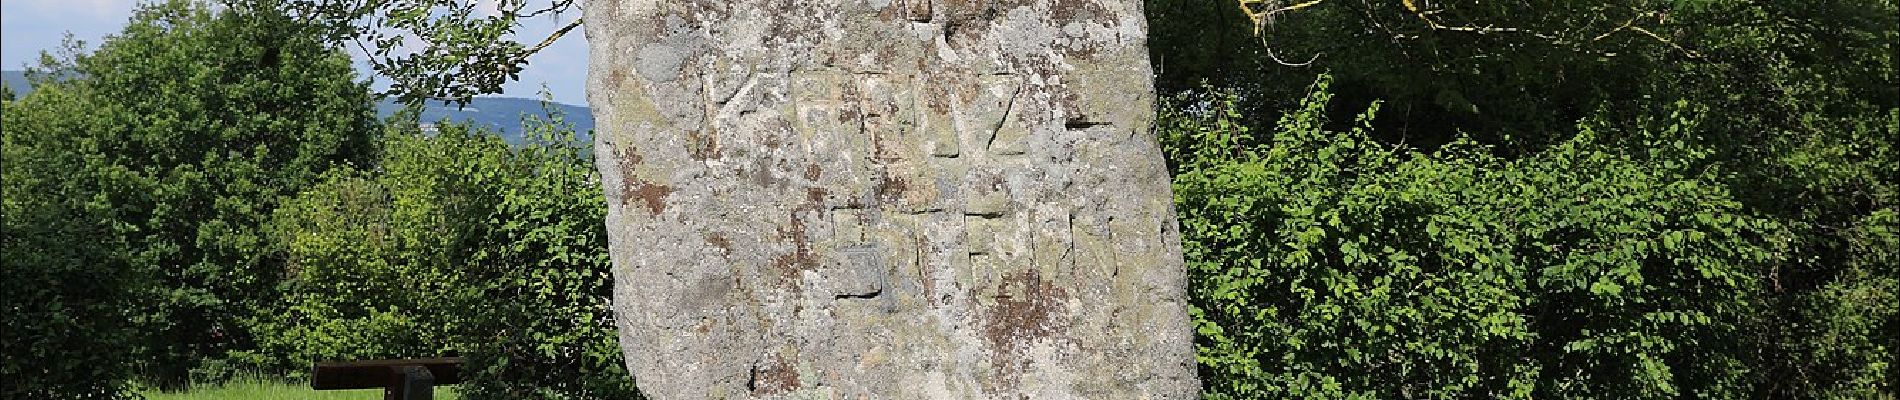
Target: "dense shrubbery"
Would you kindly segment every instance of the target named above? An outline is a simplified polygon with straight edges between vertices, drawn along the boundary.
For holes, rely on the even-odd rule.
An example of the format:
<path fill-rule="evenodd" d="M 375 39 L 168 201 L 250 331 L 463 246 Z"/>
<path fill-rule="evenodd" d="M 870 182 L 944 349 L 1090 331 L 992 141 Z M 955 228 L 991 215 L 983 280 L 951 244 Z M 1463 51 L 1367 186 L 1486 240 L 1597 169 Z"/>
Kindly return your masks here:
<path fill-rule="evenodd" d="M 1181 96 L 1162 113 L 1160 132 L 1176 169 L 1175 188 L 1189 262 L 1204 378 L 1210 398 L 1351 397 L 1555 397 L 1650 398 L 1683 396 L 1737 398 L 1772 393 L 1802 397 L 1876 397 L 1893 394 L 1897 291 L 1895 211 L 1890 203 L 1860 216 L 1838 238 L 1845 246 L 1833 276 L 1805 293 L 1791 293 L 1785 282 L 1804 219 L 1783 220 L 1751 210 L 1728 188 L 1737 168 L 1698 142 L 1707 110 L 1682 102 L 1666 117 L 1639 121 L 1645 132 L 1610 132 L 1598 121 L 1584 121 L 1576 137 L 1521 159 L 1502 159 L 1472 142 L 1459 140 L 1431 152 L 1378 143 L 1366 131 L 1377 102 L 1347 131 L 1328 131 L 1325 108 L 1331 98 L 1324 77 L 1301 108 L 1288 114 L 1267 134 L 1254 134 L 1235 110 L 1232 95 Z M 1891 144 L 1875 150 L 1891 158 Z M 1632 137 L 1645 146 L 1622 147 Z"/>
<path fill-rule="evenodd" d="M 70 118 L 92 110 L 86 98 L 75 91 L 62 88 L 33 93 L 28 103 L 0 100 L 0 113 L 4 113 L 4 141 L 0 143 L 0 228 L 0 294 L 0 325 L 5 327 L 5 340 L 0 342 L 0 383 L 0 398 L 18 399 L 41 398 L 106 399 L 123 397 L 123 381 L 132 375 L 130 351 L 137 337 L 130 321 L 135 300 L 132 292 L 146 283 L 142 275 L 132 273 L 131 267 L 112 258 L 125 247 L 122 240 L 111 240 L 110 224 L 101 223 L 110 206 L 85 193 L 97 191 L 84 180 L 71 177 L 102 172 L 97 169 L 74 171 L 68 166 L 87 165 L 85 153 L 65 150 L 74 144 L 51 134 L 90 131 L 92 121 Z"/>
<path fill-rule="evenodd" d="M 264 323 L 270 340 L 261 344 L 260 355 L 282 355 L 280 368 L 291 369 L 317 360 L 381 358 L 452 353 L 470 357 L 469 380 L 459 391 L 469 398 L 633 398 L 633 385 L 622 364 L 608 305 L 611 289 L 603 226 L 605 207 L 594 176 L 590 152 L 576 144 L 574 131 L 554 112 L 552 120 L 528 119 L 531 141 L 524 147 L 511 147 L 493 134 L 449 123 L 430 135 L 420 134 L 413 123 L 394 123 L 376 171 L 339 171 L 279 209 L 271 231 L 285 248 L 290 268 L 287 313 Z"/>
<path fill-rule="evenodd" d="M 471 360 L 462 395 L 471 398 L 632 398 L 633 386 L 622 365 L 607 304 L 610 284 L 603 226 L 604 203 L 592 171 L 591 155 L 558 113 L 524 122 L 537 140 L 517 148 L 492 134 L 449 123 L 426 135 L 411 117 L 381 124 L 373 117 L 368 88 L 356 79 L 347 58 L 263 3 L 216 10 L 179 0 L 141 8 L 131 25 L 96 51 L 48 63 L 37 89 L 20 101 L 4 101 L 4 257 L 6 352 L 0 366 L 5 398 L 109 398 L 125 396 L 128 381 L 168 388 L 222 380 L 244 371 L 295 376 L 317 360 L 464 355 Z"/>
<path fill-rule="evenodd" d="M 6 106 L 6 279 L 8 306 L 8 344 L 27 346 L 22 353 L 8 352 L 4 380 L 26 391 L 121 387 L 120 377 L 136 368 L 151 382 L 168 387 L 182 386 L 194 368 L 252 344 L 248 320 L 268 312 L 282 267 L 258 228 L 281 198 L 311 184 L 328 168 L 361 160 L 371 147 L 374 119 L 366 86 L 356 81 L 348 58 L 314 39 L 296 35 L 295 23 L 267 12 L 239 9 L 216 12 L 177 1 L 140 9 L 129 26 L 95 52 L 47 62 L 38 90 Z"/>
<path fill-rule="evenodd" d="M 1761 271 L 1776 259 L 1785 231 L 1772 221 L 1748 215 L 1719 182 L 1723 170 L 1704 161 L 1707 152 L 1687 145 L 1640 156 L 1601 146 L 1593 129 L 1537 155 L 1515 160 L 1498 159 L 1470 142 L 1456 142 L 1431 153 L 1377 143 L 1361 126 L 1344 132 L 1325 130 L 1326 80 L 1322 80 L 1303 108 L 1287 115 L 1260 145 L 1247 145 L 1251 130 L 1233 122 L 1231 97 L 1214 96 L 1203 116 L 1165 114 L 1163 131 L 1179 170 L 1175 186 L 1186 239 L 1205 376 L 1214 398 L 1345 397 L 1670 397 L 1679 395 L 1746 397 L 1755 347 L 1747 340 L 1749 313 L 1761 310 Z M 1692 133 L 1697 113 L 1686 109 L 1666 128 L 1672 136 Z M 1360 123 L 1378 111 L 1375 102 Z"/>
<path fill-rule="evenodd" d="M 1203 369 L 1211 395 L 1235 397 L 1303 393 L 1422 396 L 1880 398 L 1900 395 L 1900 274 L 1895 232 L 1900 230 L 1900 84 L 1893 44 L 1900 41 L 1900 4 L 1889 0 L 1787 1 L 1716 0 L 1662 3 L 1638 1 L 1478 2 L 1297 2 L 1301 8 L 1279 12 L 1257 33 L 1231 1 L 1150 0 L 1154 53 L 1164 91 L 1239 94 L 1181 99 L 1163 113 L 1162 135 L 1171 147 L 1203 333 Z M 1315 103 L 1306 84 L 1322 73 L 1332 74 L 1330 104 Z M 1354 115 L 1372 103 L 1384 111 Z"/>

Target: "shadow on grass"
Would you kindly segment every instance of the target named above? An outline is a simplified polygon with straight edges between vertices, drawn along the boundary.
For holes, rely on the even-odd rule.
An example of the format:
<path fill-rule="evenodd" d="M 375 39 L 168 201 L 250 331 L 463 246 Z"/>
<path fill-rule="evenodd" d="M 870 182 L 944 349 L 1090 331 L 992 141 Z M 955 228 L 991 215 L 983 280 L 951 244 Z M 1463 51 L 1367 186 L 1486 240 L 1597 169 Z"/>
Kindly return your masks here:
<path fill-rule="evenodd" d="M 307 382 L 290 382 L 265 378 L 241 378 L 219 385 L 202 385 L 185 392 L 166 393 L 153 389 L 141 389 L 137 392 L 148 400 L 369 400 L 382 399 L 382 389 L 353 390 L 333 390 L 319 391 L 311 389 Z M 452 400 L 459 399 L 455 392 L 454 385 L 436 387 L 434 398 L 440 400 Z"/>

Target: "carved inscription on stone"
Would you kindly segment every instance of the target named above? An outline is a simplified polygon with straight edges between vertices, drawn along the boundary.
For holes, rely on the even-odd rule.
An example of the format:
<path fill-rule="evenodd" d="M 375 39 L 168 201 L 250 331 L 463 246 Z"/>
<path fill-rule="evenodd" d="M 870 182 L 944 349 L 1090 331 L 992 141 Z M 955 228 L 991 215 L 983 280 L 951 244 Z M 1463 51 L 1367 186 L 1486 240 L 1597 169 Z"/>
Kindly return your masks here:
<path fill-rule="evenodd" d="M 1187 399 L 1196 396 L 1192 339 L 1185 311 L 1184 274 L 1166 172 L 1151 131 L 1153 98 L 1140 0 L 604 0 L 585 3 L 592 62 L 589 91 L 599 124 L 597 158 L 610 207 L 607 224 L 615 266 L 615 308 L 628 364 L 643 391 L 655 398 Z"/>

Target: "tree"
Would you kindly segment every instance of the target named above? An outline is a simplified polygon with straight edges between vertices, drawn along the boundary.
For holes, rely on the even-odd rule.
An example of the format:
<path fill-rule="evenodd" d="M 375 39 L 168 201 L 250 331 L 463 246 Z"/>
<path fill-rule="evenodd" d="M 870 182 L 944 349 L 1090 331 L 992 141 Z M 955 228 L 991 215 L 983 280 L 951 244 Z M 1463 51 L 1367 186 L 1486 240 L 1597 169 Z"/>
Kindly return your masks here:
<path fill-rule="evenodd" d="M 0 100 L 0 194 L 0 286 L 0 325 L 7 326 L 6 340 L 0 342 L 0 397 L 19 399 L 113 399 L 127 396 L 124 383 L 133 374 L 131 351 L 137 337 L 129 312 L 138 302 L 131 294 L 147 283 L 143 275 L 111 257 L 125 252 L 125 242 L 112 235 L 111 206 L 92 194 L 100 192 L 103 182 L 73 176 L 98 176 L 110 172 L 70 148 L 95 145 L 92 141 L 71 139 L 64 134 L 97 130 L 108 119 L 96 113 L 86 86 L 42 81 L 38 89 L 20 101 Z"/>
<path fill-rule="evenodd" d="M 1322 72 L 1333 76 L 1338 100 L 1349 105 L 1383 101 L 1388 111 L 1375 119 L 1375 139 L 1429 148 L 1447 143 L 1462 133 L 1494 147 L 1501 154 L 1523 154 L 1561 141 L 1574 131 L 1574 121 L 1594 111 L 1601 102 L 1633 94 L 1645 77 L 1662 72 L 1655 66 L 1696 56 L 1671 34 L 1684 22 L 1670 16 L 1669 7 L 1645 1 L 1567 1 L 1534 3 L 1400 0 L 1354 1 L 1154 0 L 1149 7 L 1162 10 L 1201 7 L 1224 23 L 1202 24 L 1203 15 L 1157 13 L 1154 57 L 1158 60 L 1209 60 L 1206 65 L 1179 65 L 1165 70 L 1157 85 L 1165 91 L 1192 91 L 1202 80 L 1241 92 L 1259 115 L 1274 115 L 1297 107 L 1306 83 Z M 1332 121 L 1352 120 L 1352 113 L 1337 109 Z M 1223 38 L 1214 42 L 1201 41 L 1209 36 Z"/>
<path fill-rule="evenodd" d="M 1795 62 L 1785 67 L 1829 72 L 1832 81 L 1854 87 L 1861 99 L 1892 101 L 1892 74 L 1877 67 L 1888 52 L 1895 12 L 1893 2 L 1877 0 L 1773 3 L 1739 0 L 1676 2 L 1623 1 L 1501 2 L 1386 0 L 1368 1 L 1153 0 L 1149 5 L 1155 35 L 1152 51 L 1161 66 L 1157 85 L 1165 91 L 1193 91 L 1204 81 L 1237 91 L 1264 116 L 1295 108 L 1307 82 L 1320 72 L 1333 75 L 1338 100 L 1351 105 L 1383 100 L 1388 111 L 1375 121 L 1381 141 L 1432 148 L 1464 133 L 1507 155 L 1531 152 L 1574 134 L 1573 122 L 1613 106 L 1612 113 L 1629 114 L 1640 104 L 1668 104 L 1685 93 L 1732 94 L 1739 90 L 1771 90 L 1765 79 L 1780 61 Z M 1336 111 L 1333 121 L 1351 120 L 1351 112 Z M 1847 62 L 1814 64 L 1827 58 Z"/>
<path fill-rule="evenodd" d="M 501 92 L 501 85 L 516 79 L 529 57 L 581 26 L 582 19 L 575 18 L 532 45 L 514 40 L 522 21 L 543 16 L 559 18 L 576 5 L 575 0 L 547 0 L 545 4 L 523 0 L 507 0 L 496 2 L 445 0 L 391 1 L 305 0 L 221 0 L 234 6 L 281 9 L 300 20 L 313 22 L 322 38 L 332 43 L 351 46 L 365 53 L 372 68 L 391 81 L 390 93 L 410 103 L 431 99 L 464 103 L 475 95 Z"/>
<path fill-rule="evenodd" d="M 1900 11 L 1892 1 L 1755 2 L 1738 0 L 1659 3 L 1629 2 L 1553 4 L 1406 1 L 1243 3 L 1226 11 L 1235 23 L 1203 25 L 1195 29 L 1245 29 L 1258 40 L 1232 48 L 1156 45 L 1156 59 L 1210 58 L 1227 64 L 1164 69 L 1163 82 L 1192 93 L 1203 76 L 1242 95 L 1238 112 L 1226 121 L 1244 126 L 1269 126 L 1264 118 L 1306 111 L 1290 101 L 1306 91 L 1300 78 L 1328 71 L 1339 77 L 1326 124 L 1335 132 L 1353 129 L 1352 107 L 1384 99 L 1365 134 L 1379 142 L 1429 149 L 1470 139 L 1509 163 L 1547 158 L 1587 133 L 1594 148 L 1649 160 L 1687 148 L 1706 153 L 1685 162 L 1722 173 L 1696 178 L 1701 185 L 1720 185 L 1740 216 L 1769 221 L 1776 227 L 1769 263 L 1751 272 L 1762 293 L 1735 327 L 1734 346 L 1756 350 L 1729 357 L 1748 368 L 1740 382 L 1751 397 L 1889 397 L 1895 390 L 1892 354 L 1900 345 L 1900 312 L 1889 306 L 1900 296 L 1891 261 L 1900 250 L 1890 245 L 1900 204 L 1900 163 L 1893 146 L 1900 138 L 1900 82 L 1895 81 L 1892 44 L 1900 40 Z M 1279 145 L 1262 134 L 1227 139 L 1178 141 L 1184 149 Z M 1666 231 L 1639 231 L 1637 237 L 1664 237 Z M 1695 124 L 1677 124 L 1684 112 L 1694 115 Z"/>
<path fill-rule="evenodd" d="M 527 119 L 530 143 L 513 148 L 493 134 L 460 124 L 437 124 L 434 133 L 424 135 L 414 123 L 393 123 L 376 170 L 333 172 L 327 179 L 279 208 L 269 230 L 291 259 L 285 315 L 265 324 L 265 353 L 282 356 L 279 368 L 293 370 L 317 360 L 405 357 L 434 354 L 463 354 L 470 358 L 459 393 L 466 398 L 524 399 L 529 398 L 614 399 L 638 396 L 622 362 L 609 306 L 611 292 L 604 226 L 605 200 L 598 192 L 590 151 L 574 142 L 575 134 L 556 112 L 549 120 Z"/>
<path fill-rule="evenodd" d="M 151 380 L 169 389 L 185 386 L 192 372 L 228 373 L 217 366 L 253 347 L 252 324 L 271 315 L 283 264 L 258 229 L 280 199 L 313 183 L 331 167 L 356 163 L 373 154 L 375 121 L 366 84 L 355 80 L 348 57 L 297 29 L 301 23 L 274 9 L 237 7 L 214 11 L 200 4 L 180 0 L 141 7 L 121 34 L 108 39 L 97 52 L 78 55 L 60 68 L 73 77 L 14 105 L 5 127 L 11 143 L 21 143 L 20 160 L 47 159 L 56 163 L 22 172 L 40 174 L 21 183 L 49 182 L 61 190 L 23 193 L 21 213 L 36 213 L 24 205 L 43 204 L 55 208 L 29 226 L 56 227 L 85 234 L 71 240 L 89 246 L 48 246 L 43 252 L 75 252 L 91 269 L 142 285 L 113 287 L 131 290 L 131 322 L 139 334 L 132 355 Z M 88 281 L 71 275 L 21 284 L 55 286 Z M 84 304 L 81 298 L 52 298 L 51 305 Z M 20 262 L 67 257 L 50 253 Z"/>
<path fill-rule="evenodd" d="M 1377 102 L 1347 131 L 1326 131 L 1327 82 L 1322 79 L 1304 108 L 1284 117 L 1264 145 L 1243 145 L 1250 130 L 1233 122 L 1233 98 L 1213 98 L 1208 115 L 1164 113 L 1164 137 L 1180 170 L 1174 179 L 1191 273 L 1203 376 L 1210 398 L 1345 397 L 1454 397 L 1573 398 L 1745 397 L 1757 390 L 1751 320 L 1762 305 L 1760 272 L 1779 260 L 1783 226 L 1749 214 L 1721 183 L 1721 169 L 1700 162 L 1710 153 L 1692 146 L 1647 154 L 1625 152 L 1598 139 L 1613 133 L 1585 124 L 1582 134 L 1546 151 L 1517 160 L 1499 159 L 1467 139 L 1430 153 L 1377 143 L 1367 133 Z M 1686 135 L 1701 113 L 1687 107 L 1661 127 Z"/>

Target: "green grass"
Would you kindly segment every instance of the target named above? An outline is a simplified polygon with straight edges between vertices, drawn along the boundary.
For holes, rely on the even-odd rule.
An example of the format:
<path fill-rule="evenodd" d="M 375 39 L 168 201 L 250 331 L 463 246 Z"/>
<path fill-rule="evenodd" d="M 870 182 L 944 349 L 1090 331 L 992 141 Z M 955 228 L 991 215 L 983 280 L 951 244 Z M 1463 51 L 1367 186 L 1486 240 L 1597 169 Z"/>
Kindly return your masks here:
<path fill-rule="evenodd" d="M 274 380 L 250 378 L 237 380 L 218 386 L 202 386 L 186 392 L 165 393 L 154 390 L 140 390 L 139 393 L 149 400 L 376 400 L 382 398 L 382 389 L 354 390 L 337 390 L 317 391 L 310 388 L 307 383 L 288 383 Z M 435 399 L 450 400 L 457 399 L 453 386 L 437 386 L 435 390 Z"/>

